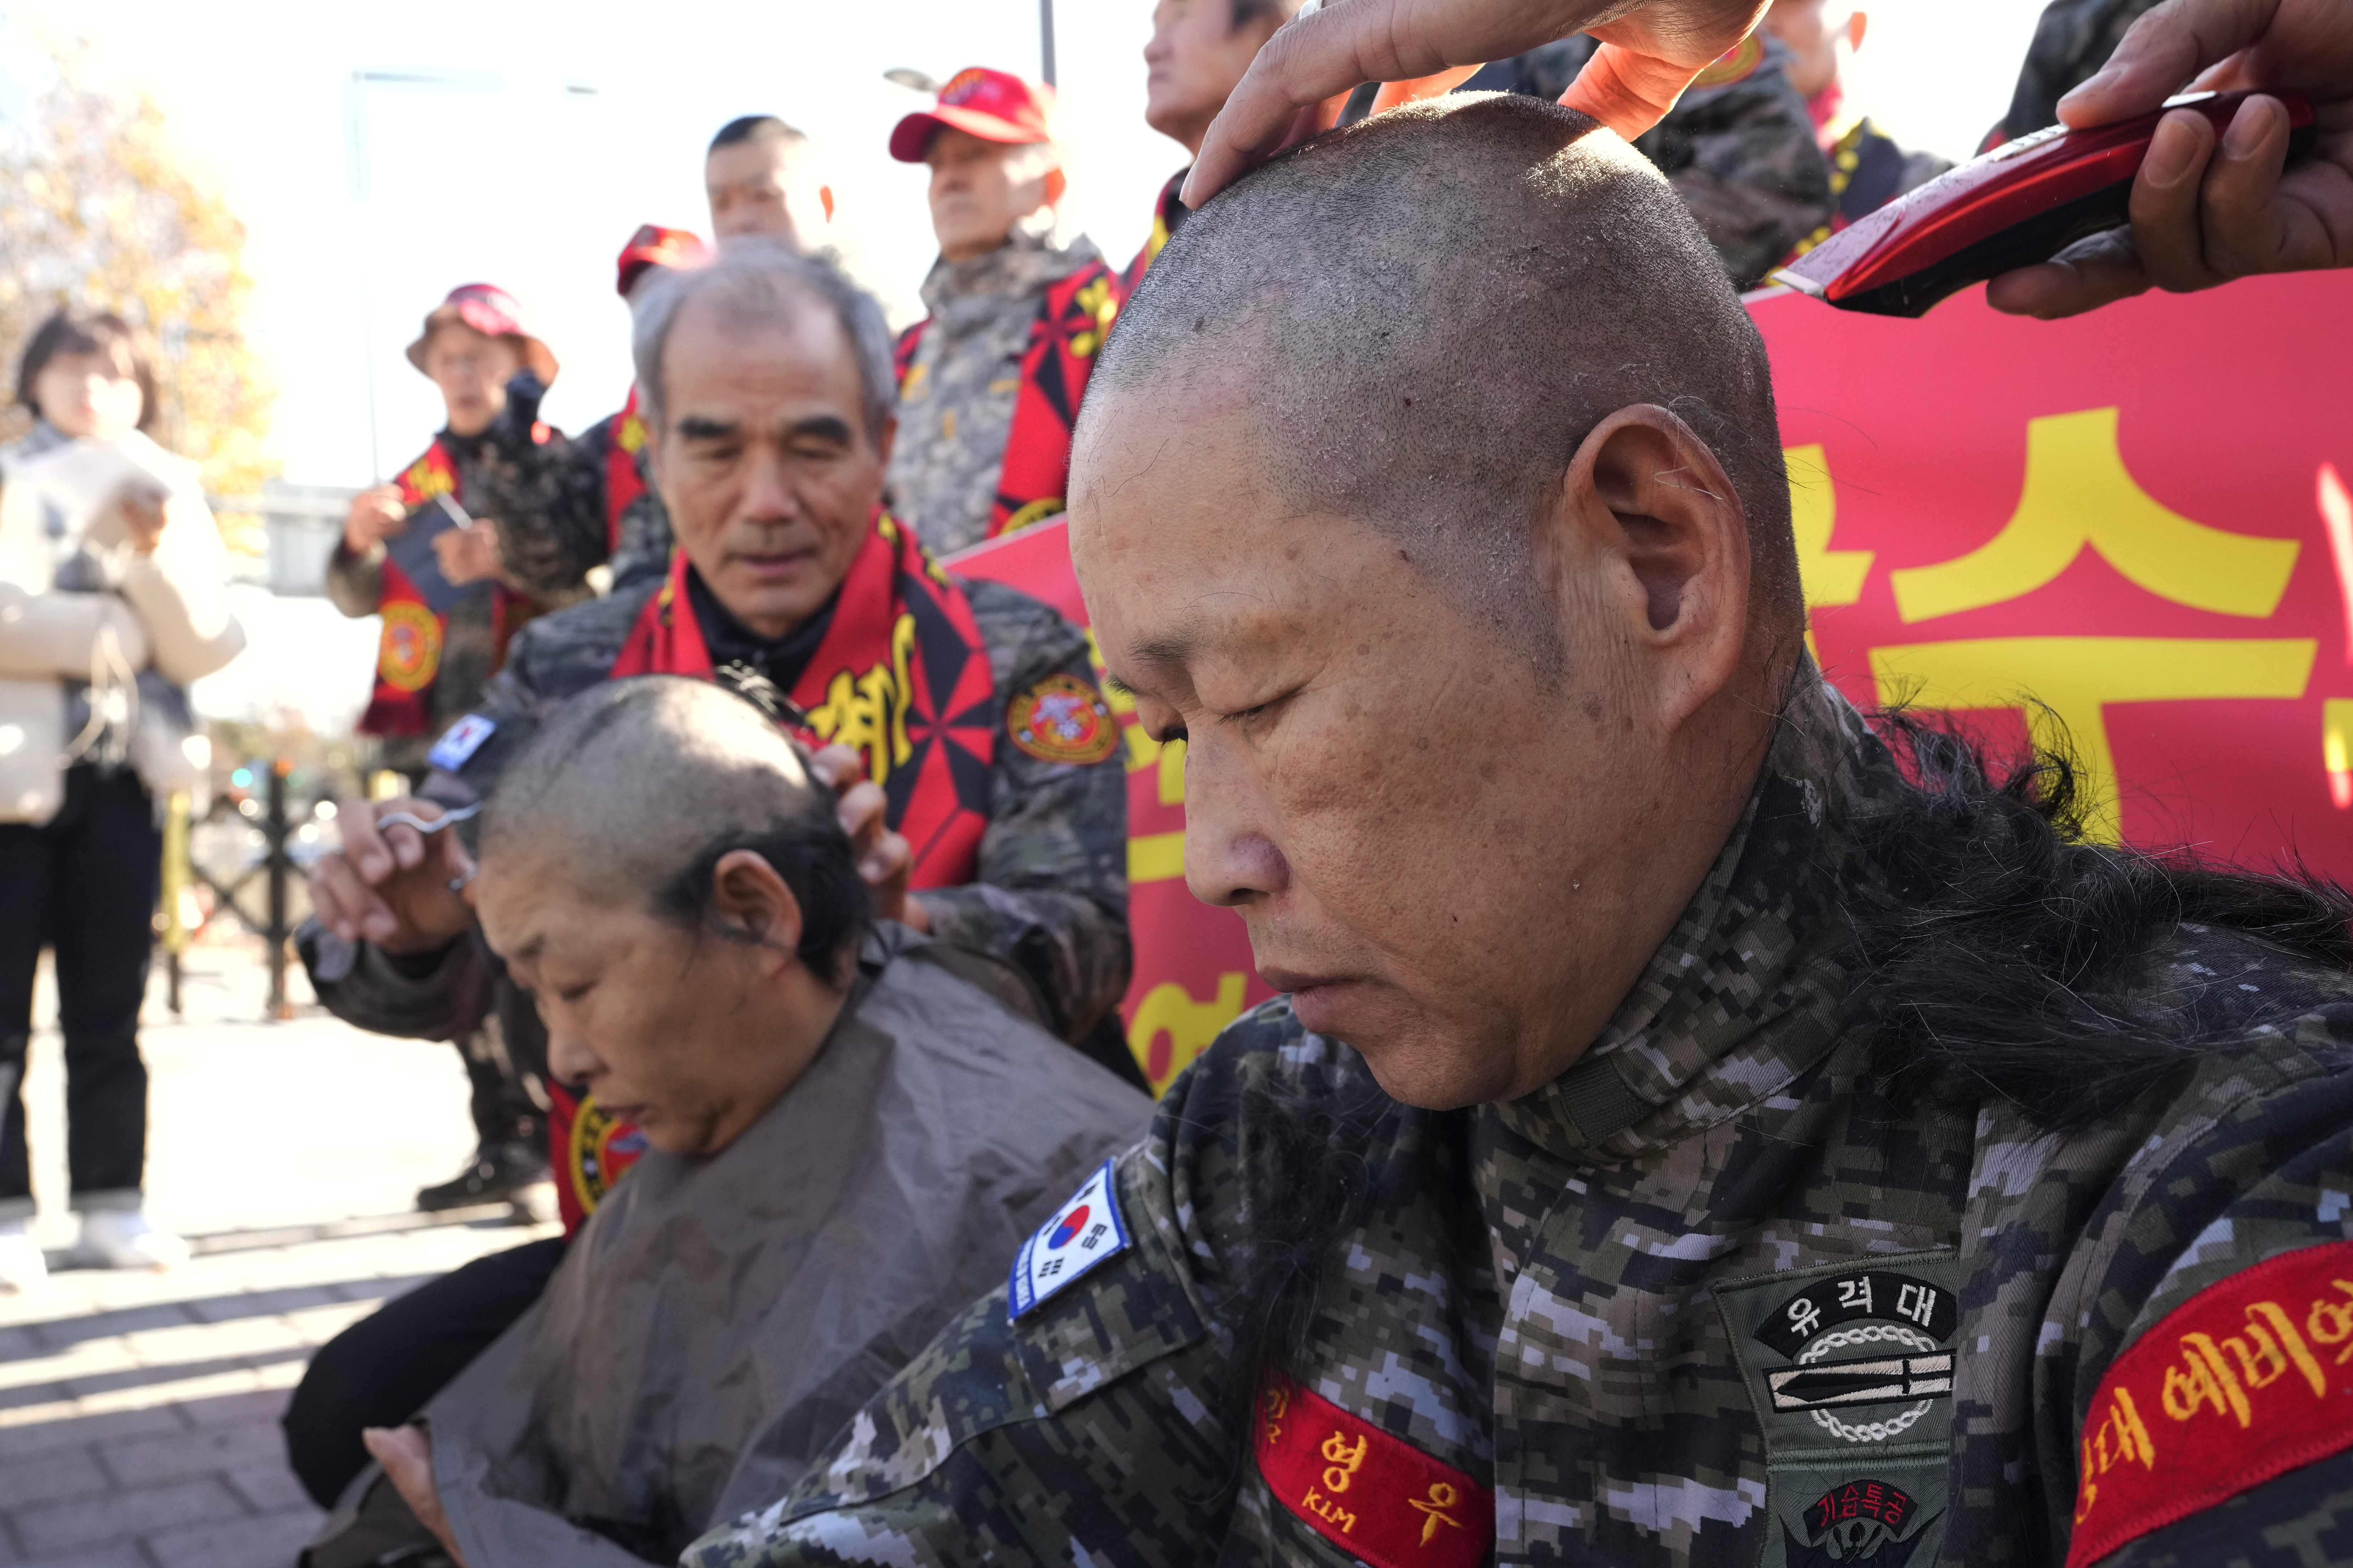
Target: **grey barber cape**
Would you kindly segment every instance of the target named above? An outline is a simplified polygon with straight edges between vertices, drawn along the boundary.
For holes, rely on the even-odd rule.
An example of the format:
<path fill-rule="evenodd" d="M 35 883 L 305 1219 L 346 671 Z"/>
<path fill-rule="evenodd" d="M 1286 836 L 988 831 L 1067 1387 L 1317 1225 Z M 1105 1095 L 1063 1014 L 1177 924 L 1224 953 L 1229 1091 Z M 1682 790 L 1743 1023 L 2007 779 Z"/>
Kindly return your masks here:
<path fill-rule="evenodd" d="M 865 943 L 850 1003 L 805 1075 L 730 1147 L 707 1159 L 647 1152 L 593 1213 L 538 1302 L 426 1408 L 435 1475 L 453 1536 L 470 1568 L 670 1563 L 706 1528 L 781 1495 L 816 1451 L 963 1307 L 1003 1281 L 1019 1245 L 1110 1156 L 1139 1137 L 1152 1110 L 1149 1099 L 1008 1009 L 988 963 L 887 924 Z M 373 1465 L 357 1479 L 304 1561 L 320 1568 L 439 1557 Z"/>

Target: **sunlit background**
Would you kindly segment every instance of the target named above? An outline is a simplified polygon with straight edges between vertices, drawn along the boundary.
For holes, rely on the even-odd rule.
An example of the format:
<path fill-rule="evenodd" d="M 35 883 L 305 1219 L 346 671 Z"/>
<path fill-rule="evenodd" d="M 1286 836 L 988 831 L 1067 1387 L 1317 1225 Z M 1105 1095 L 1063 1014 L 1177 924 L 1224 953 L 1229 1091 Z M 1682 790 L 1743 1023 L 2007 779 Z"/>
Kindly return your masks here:
<path fill-rule="evenodd" d="M 892 6 L 676 1 L 659 6 L 418 0 L 396 6 L 260 0 L 0 0 L 0 138 L 71 142 L 58 104 L 79 100 L 84 121 L 148 117 L 132 150 L 170 171 L 179 209 L 207 223 L 211 255 L 242 247 L 241 328 L 165 337 L 166 355 L 233 351 L 208 445 L 182 431 L 216 490 L 350 489 L 386 478 L 416 454 L 442 418 L 437 393 L 403 356 L 425 313 L 455 283 L 489 279 L 515 292 L 564 364 L 545 415 L 576 431 L 617 408 L 628 382 L 626 310 L 612 290 L 615 253 L 641 222 L 705 229 L 701 161 L 711 132 L 734 115 L 776 112 L 818 139 L 860 269 L 899 322 L 921 313 L 915 292 L 934 257 L 921 168 L 891 162 L 884 149 L 892 125 L 927 100 L 883 77 L 897 68 L 944 79 L 970 63 L 1038 74 L 1042 57 L 1039 0 L 901 0 Z M 322 734 L 345 733 L 365 698 L 376 630 L 313 596 L 342 501 L 314 492 L 311 517 L 224 520 L 244 553 L 249 652 L 195 693 L 208 715 Z M 1055 0 L 1054 46 L 1072 175 L 1066 216 L 1118 266 L 1140 245 L 1158 188 L 1186 155 L 1142 122 L 1150 0 Z M 1876 7 L 1848 79 L 1852 100 L 1909 144 L 1965 157 L 2007 107 L 2039 0 L 1982 0 L 1972 7 L 1891 0 Z M 118 142 L 90 136 L 82 176 L 117 188 L 58 204 L 2 190 L 71 227 L 74 203 L 123 202 L 144 177 L 111 174 Z M 137 285 L 139 223 L 115 220 L 116 289 Z M 24 321 L 46 282 L 0 275 Z"/>
<path fill-rule="evenodd" d="M 489 279 L 520 293 L 565 366 L 547 405 L 556 423 L 576 429 L 616 407 L 627 386 L 626 312 L 612 290 L 612 256 L 641 221 L 705 229 L 700 154 L 712 130 L 739 112 L 776 112 L 821 141 L 846 219 L 902 315 L 933 257 L 920 168 L 892 163 L 882 150 L 891 125 L 922 100 L 881 74 L 906 66 L 943 78 L 973 62 L 1036 74 L 1041 55 L 1037 0 L 897 0 L 896 5 L 728 4 L 678 0 L 660 5 L 415 3 L 395 5 L 61 0 L 0 9 L 0 114 L 22 111 L 41 88 L 46 35 L 86 37 L 110 86 L 150 91 L 248 226 L 254 337 L 279 384 L 269 444 L 286 479 L 314 484 L 363 484 L 409 457 L 439 421 L 436 394 L 400 355 L 425 311 L 455 282 Z M 1118 262 L 1140 243 L 1156 189 L 1185 154 L 1142 123 L 1148 0 L 1060 0 L 1055 8 L 1058 79 L 1075 151 L 1071 216 Z M 2033 0 L 1986 0 L 1967 8 L 1921 0 L 1875 6 L 1852 86 L 1901 138 L 1957 157 L 2002 113 L 2038 5 Z"/>

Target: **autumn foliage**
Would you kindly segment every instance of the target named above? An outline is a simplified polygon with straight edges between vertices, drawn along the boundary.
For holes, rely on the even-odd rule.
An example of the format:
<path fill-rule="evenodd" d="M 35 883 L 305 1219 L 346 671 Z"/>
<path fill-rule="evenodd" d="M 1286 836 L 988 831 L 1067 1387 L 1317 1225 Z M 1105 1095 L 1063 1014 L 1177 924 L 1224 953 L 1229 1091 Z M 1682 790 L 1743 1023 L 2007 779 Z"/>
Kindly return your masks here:
<path fill-rule="evenodd" d="M 219 194 L 176 145 L 161 109 L 146 93 L 118 93 L 94 85 L 89 50 L 69 46 L 53 50 L 54 77 L 23 117 L 0 123 L 0 353 L 5 354 L 12 392 L 15 361 L 31 332 L 58 305 L 69 300 L 116 311 L 147 331 L 157 347 L 163 418 L 154 434 L 166 447 L 201 463 L 208 490 L 250 495 L 276 468 L 264 447 L 272 390 L 245 330 L 253 281 L 244 267 L 245 230 Z M 20 436 L 31 416 L 12 404 L 0 417 L 0 440 Z"/>

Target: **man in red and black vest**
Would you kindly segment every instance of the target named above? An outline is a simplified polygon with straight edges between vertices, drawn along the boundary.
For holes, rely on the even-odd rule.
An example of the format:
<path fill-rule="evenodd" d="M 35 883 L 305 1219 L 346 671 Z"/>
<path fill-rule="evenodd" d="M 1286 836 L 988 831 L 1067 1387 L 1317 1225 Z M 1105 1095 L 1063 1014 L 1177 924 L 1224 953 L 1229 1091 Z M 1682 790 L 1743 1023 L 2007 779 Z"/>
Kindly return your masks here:
<path fill-rule="evenodd" d="M 383 765 L 421 779 L 433 737 L 473 706 L 521 626 L 544 611 L 587 597 L 585 572 L 594 559 L 552 548 L 520 517 L 508 521 L 505 500 L 531 483 L 556 434 L 536 419 L 537 398 L 557 374 L 557 361 L 546 345 L 525 329 L 518 303 L 501 288 L 479 283 L 459 287 L 430 312 L 406 356 L 443 393 L 446 426 L 396 479 L 355 497 L 327 574 L 328 595 L 347 616 L 381 616 L 382 631 L 372 699 L 357 727 L 381 740 Z M 419 1206 L 430 1212 L 506 1198 L 546 1175 L 543 1112 L 523 1079 L 533 1064 L 517 1062 L 505 1031 L 493 1020 L 453 1035 L 468 1070 L 479 1150 L 459 1176 L 419 1192 Z M 459 595 L 438 603 L 386 550 L 422 507 L 445 495 L 473 521 L 436 537 L 431 564 Z"/>
<path fill-rule="evenodd" d="M 372 699 L 357 727 L 382 739 L 384 766 L 421 776 L 426 750 L 448 721 L 467 710 L 496 667 L 514 629 L 546 605 L 528 589 L 541 586 L 556 604 L 579 596 L 580 584 L 512 584 L 485 479 L 496 447 L 543 446 L 554 434 L 536 419 L 536 396 L 557 374 L 557 361 L 546 345 L 525 330 L 513 297 L 490 284 L 460 286 L 429 314 L 406 356 L 442 392 L 446 426 L 395 479 L 354 497 L 327 575 L 328 595 L 348 616 L 381 616 L 384 624 Z M 385 546 L 422 506 L 447 495 L 474 521 L 435 540 L 436 565 L 461 596 L 437 612 Z M 530 399 L 512 398 L 509 384 L 527 373 L 531 380 L 513 389 Z"/>
<path fill-rule="evenodd" d="M 1197 157 L 1209 126 L 1263 46 L 1299 7 L 1301 0 L 1158 0 L 1153 14 L 1153 35 L 1144 53 L 1147 69 L 1145 121 L 1152 129 L 1182 144 L 1190 157 Z M 1150 234 L 1123 276 L 1123 293 L 1132 294 L 1148 267 L 1189 212 L 1177 196 L 1190 167 L 1189 160 L 1161 189 Z"/>
<path fill-rule="evenodd" d="M 438 744 L 424 797 L 343 806 L 344 851 L 321 859 L 311 879 L 315 916 L 297 939 L 321 999 L 338 1016 L 374 1031 L 435 1037 L 473 1027 L 511 988 L 448 884 L 470 875 L 469 823 L 427 837 L 375 823 L 394 811 L 431 817 L 481 799 L 555 703 L 609 679 L 658 671 L 724 683 L 829 753 L 865 775 L 839 802 L 880 914 L 1004 962 L 1028 980 L 1050 1028 L 1132 1082 L 1142 1082 L 1115 1013 L 1128 979 L 1125 779 L 1118 726 L 1095 685 L 1083 635 L 1051 608 L 1004 585 L 950 575 L 880 503 L 894 436 L 889 336 L 878 309 L 828 261 L 747 241 L 702 268 L 674 273 L 639 304 L 637 378 L 658 480 L 680 540 L 673 569 L 662 578 L 536 621 L 518 637 L 506 667 Z M 561 1249 L 501 1254 L 407 1296 L 323 1352 L 288 1420 L 297 1453 L 322 1456 L 305 1481 L 332 1496 L 329 1450 L 357 1471 L 359 1425 L 401 1422 L 534 1298 Z M 557 1178 L 570 1215 L 591 1208 L 643 1143 L 591 1100 L 557 1108 Z"/>
<path fill-rule="evenodd" d="M 921 291 L 930 315 L 902 336 L 897 350 L 901 427 L 888 471 L 892 505 L 930 549 L 945 554 L 1059 514 L 1064 510 L 1071 431 L 1094 357 L 1120 304 L 1119 281 L 1088 238 L 1055 241 L 1057 208 L 1066 184 L 1051 131 L 1052 89 L 977 66 L 959 72 L 945 84 L 934 109 L 902 118 L 890 138 L 894 159 L 931 165 L 930 205 L 941 253 Z"/>

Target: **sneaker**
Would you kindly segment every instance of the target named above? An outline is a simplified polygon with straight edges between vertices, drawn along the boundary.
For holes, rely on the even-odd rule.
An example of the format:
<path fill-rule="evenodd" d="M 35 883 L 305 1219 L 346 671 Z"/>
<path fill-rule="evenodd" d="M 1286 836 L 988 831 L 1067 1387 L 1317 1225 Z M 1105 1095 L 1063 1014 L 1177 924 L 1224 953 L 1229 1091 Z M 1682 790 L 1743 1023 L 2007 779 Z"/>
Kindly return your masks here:
<path fill-rule="evenodd" d="M 419 1190 L 417 1206 L 425 1213 L 438 1213 L 471 1206 L 513 1201 L 526 1189 L 548 1179 L 549 1170 L 543 1152 L 526 1142 L 512 1141 L 482 1145 L 469 1166 L 450 1181 Z"/>
<path fill-rule="evenodd" d="M 119 1269 L 166 1270 L 187 1263 L 191 1253 L 185 1240 L 153 1225 L 142 1210 L 96 1210 L 83 1215 L 78 1251 L 83 1259 L 96 1266 Z"/>
<path fill-rule="evenodd" d="M 47 1270 L 43 1252 L 29 1233 L 28 1223 L 24 1221 L 0 1222 L 0 1294 L 28 1292 L 47 1279 Z"/>

